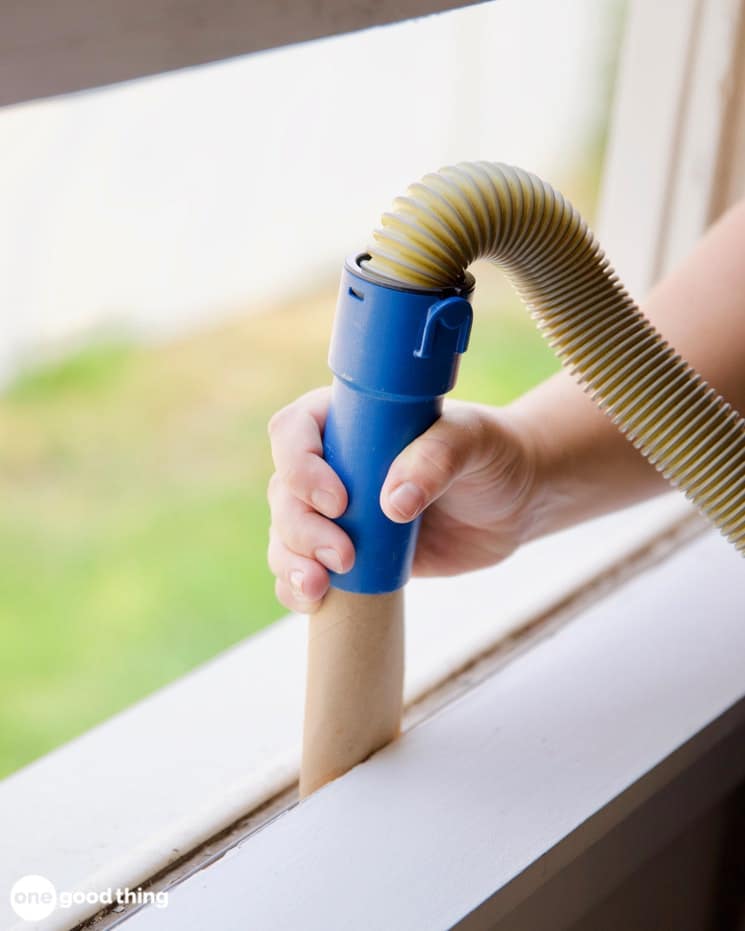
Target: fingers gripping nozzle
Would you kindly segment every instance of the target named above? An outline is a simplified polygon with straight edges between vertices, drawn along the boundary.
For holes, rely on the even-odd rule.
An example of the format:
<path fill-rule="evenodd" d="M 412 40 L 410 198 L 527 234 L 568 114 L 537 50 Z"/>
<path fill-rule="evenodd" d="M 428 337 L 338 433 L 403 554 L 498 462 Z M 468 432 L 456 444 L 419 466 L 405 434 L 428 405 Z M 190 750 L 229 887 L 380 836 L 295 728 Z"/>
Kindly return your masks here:
<path fill-rule="evenodd" d="M 338 523 L 348 532 L 356 548 L 356 561 L 351 571 L 342 575 L 331 573 L 331 585 L 347 591 L 372 594 L 395 591 L 406 583 L 410 574 L 420 521 L 402 525 L 388 520 L 380 506 L 380 492 L 390 464 L 407 445 L 434 423 L 441 413 L 442 398 L 455 384 L 461 355 L 468 346 L 473 315 L 470 300 L 474 286 L 473 277 L 467 272 L 459 285 L 434 290 L 395 284 L 365 270 L 365 255 L 348 260 L 343 270 L 328 362 L 333 373 L 331 404 L 324 432 L 324 456 L 348 488 L 349 504 Z"/>

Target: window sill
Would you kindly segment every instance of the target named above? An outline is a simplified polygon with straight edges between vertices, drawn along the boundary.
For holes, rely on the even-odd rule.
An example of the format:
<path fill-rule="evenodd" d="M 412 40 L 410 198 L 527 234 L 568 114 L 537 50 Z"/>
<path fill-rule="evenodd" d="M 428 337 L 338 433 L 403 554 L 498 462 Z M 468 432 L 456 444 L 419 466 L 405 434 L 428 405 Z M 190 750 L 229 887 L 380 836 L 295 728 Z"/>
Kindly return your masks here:
<path fill-rule="evenodd" d="M 304 686 L 305 622 L 301 617 L 291 616 L 0 783 L 0 815 L 5 841 L 0 856 L 0 874 L 7 889 L 21 875 L 40 872 L 64 890 L 99 890 L 143 882 L 293 784 L 297 776 Z M 682 499 L 673 495 L 544 540 L 525 548 L 501 566 L 461 578 L 414 582 L 408 590 L 406 704 L 410 704 L 521 630 L 570 606 L 589 602 L 628 574 L 702 528 Z M 54 913 L 41 927 L 66 928 L 90 916 L 91 906 Z M 6 926 L 12 917 L 4 898 L 0 905 L 0 924 Z"/>
<path fill-rule="evenodd" d="M 740 557 L 716 536 L 710 534 L 616 592 L 378 754 L 249 837 L 230 854 L 173 889 L 167 910 L 145 909 L 124 922 L 128 931 L 222 928 L 451 927 L 558 931 L 582 915 L 745 777 L 745 626 L 742 622 L 745 581 Z"/>

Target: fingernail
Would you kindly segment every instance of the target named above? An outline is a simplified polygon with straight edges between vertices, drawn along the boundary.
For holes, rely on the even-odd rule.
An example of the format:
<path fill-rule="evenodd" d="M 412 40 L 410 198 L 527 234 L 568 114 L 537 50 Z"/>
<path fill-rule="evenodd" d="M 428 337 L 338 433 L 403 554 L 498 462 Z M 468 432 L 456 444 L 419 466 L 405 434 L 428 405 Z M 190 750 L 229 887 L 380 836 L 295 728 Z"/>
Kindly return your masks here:
<path fill-rule="evenodd" d="M 311 497 L 312 504 L 317 510 L 327 516 L 331 516 L 336 515 L 338 508 L 336 497 L 329 492 L 322 489 L 318 489 L 312 492 Z"/>
<path fill-rule="evenodd" d="M 289 582 L 294 594 L 298 597 L 302 598 L 306 597 L 303 591 L 304 574 L 302 570 L 296 570 L 291 571 L 289 575 Z"/>
<path fill-rule="evenodd" d="M 342 573 L 343 569 L 341 557 L 334 549 L 326 547 L 316 549 L 315 554 L 316 558 L 325 566 L 332 571 L 338 573 Z"/>
<path fill-rule="evenodd" d="M 399 513 L 404 519 L 412 519 L 424 507 L 425 501 L 425 496 L 421 488 L 411 482 L 404 482 L 391 492 L 389 496 L 389 502 L 393 509 Z"/>

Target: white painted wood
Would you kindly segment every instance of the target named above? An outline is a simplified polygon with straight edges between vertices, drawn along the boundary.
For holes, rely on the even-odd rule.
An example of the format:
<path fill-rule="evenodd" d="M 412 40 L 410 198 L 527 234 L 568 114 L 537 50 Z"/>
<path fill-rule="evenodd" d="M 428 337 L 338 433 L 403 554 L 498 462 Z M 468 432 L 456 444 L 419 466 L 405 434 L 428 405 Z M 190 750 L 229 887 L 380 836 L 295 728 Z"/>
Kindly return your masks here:
<path fill-rule="evenodd" d="M 712 753 L 726 733 L 741 735 L 745 720 L 745 578 L 740 556 L 717 536 L 709 534 L 678 556 L 626 586 L 389 747 L 246 840 L 229 855 L 172 890 L 166 910 L 146 909 L 123 924 L 130 931 L 264 928 L 317 930 L 451 927 L 489 899 L 493 926 L 539 886 L 570 867 L 580 854 L 665 784 Z M 514 881 L 536 863 L 531 886 Z M 672 809 L 673 821 L 685 822 L 685 811 Z M 715 792 L 710 779 L 697 790 Z M 646 823 L 647 834 L 655 831 L 655 820 Z M 737 757 L 745 772 L 745 753 Z"/>
<path fill-rule="evenodd" d="M 296 780 L 300 747 L 305 668 L 305 621 L 291 616 L 0 783 L 0 928 L 11 923 L 5 892 L 19 876 L 34 872 L 50 877 L 60 889 L 99 890 L 137 884 Z M 688 505 L 675 494 L 529 545 L 502 565 L 467 577 L 414 581 L 407 592 L 407 703 L 417 698 L 475 657 L 547 610 L 688 512 Z M 49 920 L 43 928 L 63 928 L 96 910 L 89 906 Z"/>
<path fill-rule="evenodd" d="M 77 90 L 232 57 L 254 51 L 375 26 L 471 4 L 475 0 L 378 0 L 374 3 L 357 0 L 298 0 L 280 4 L 267 0 L 238 3 L 231 0 L 98 0 L 67 0 L 63 4 L 52 0 L 5 0 L 0 6 L 0 105 Z"/>
<path fill-rule="evenodd" d="M 737 142 L 729 128 L 744 81 L 742 23 L 745 7 L 742 0 L 663 0 L 655 3 L 631 0 L 606 159 L 598 229 L 600 241 L 630 293 L 641 301 L 654 283 L 690 251 L 707 226 L 738 192 L 727 180 L 736 168 L 735 149 Z"/>
<path fill-rule="evenodd" d="M 728 99 L 728 112 L 726 113 L 721 142 L 723 153 L 719 160 L 715 194 L 712 206 L 712 215 L 717 216 L 728 206 L 745 196 L 745 2 L 740 8 L 740 20 L 738 25 L 733 67 L 727 75 L 720 91 Z"/>
<path fill-rule="evenodd" d="M 714 204 L 719 174 L 724 170 L 723 164 L 729 157 L 728 147 L 722 145 L 736 87 L 734 76 L 738 70 L 739 22 L 745 6 L 741 0 L 707 0 L 701 7 L 696 27 L 694 55 L 689 67 L 685 110 L 679 135 L 677 162 L 671 178 L 668 215 L 663 246 L 658 257 L 658 273 L 663 273 L 684 259 L 694 246 L 704 230 L 714 218 Z"/>
<path fill-rule="evenodd" d="M 699 0 L 660 0 L 651 4 L 645 0 L 630 0 L 607 147 L 597 231 L 603 247 L 630 293 L 638 300 L 642 300 L 658 275 L 657 258 L 666 227 L 670 171 L 676 157 L 682 108 L 686 92 Z"/>

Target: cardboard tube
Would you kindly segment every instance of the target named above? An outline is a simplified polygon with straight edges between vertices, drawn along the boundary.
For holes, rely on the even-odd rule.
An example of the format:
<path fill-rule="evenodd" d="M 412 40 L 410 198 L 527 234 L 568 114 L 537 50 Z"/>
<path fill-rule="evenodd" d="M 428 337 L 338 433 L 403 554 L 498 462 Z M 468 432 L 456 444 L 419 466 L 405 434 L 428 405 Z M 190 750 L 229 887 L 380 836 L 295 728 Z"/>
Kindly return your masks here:
<path fill-rule="evenodd" d="M 300 796 L 304 797 L 364 760 L 399 735 L 401 725 L 404 659 L 403 590 L 383 595 L 355 594 L 331 588 L 317 613 L 309 618 L 307 680 L 302 759 L 300 777 Z"/>

